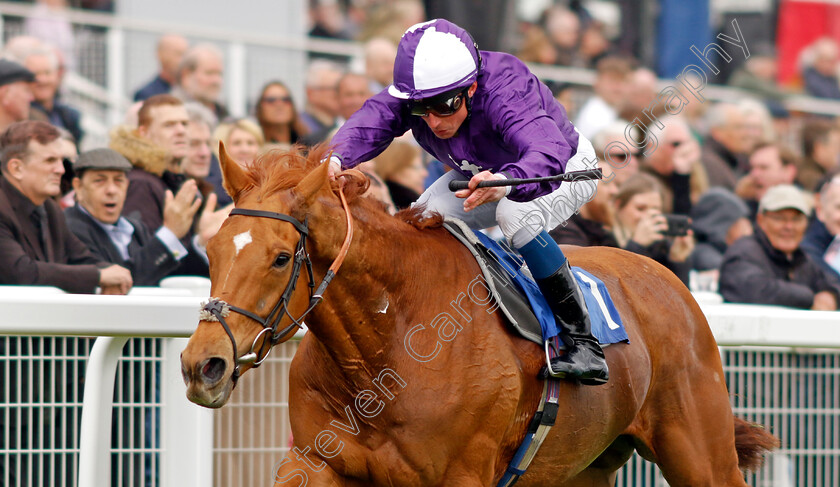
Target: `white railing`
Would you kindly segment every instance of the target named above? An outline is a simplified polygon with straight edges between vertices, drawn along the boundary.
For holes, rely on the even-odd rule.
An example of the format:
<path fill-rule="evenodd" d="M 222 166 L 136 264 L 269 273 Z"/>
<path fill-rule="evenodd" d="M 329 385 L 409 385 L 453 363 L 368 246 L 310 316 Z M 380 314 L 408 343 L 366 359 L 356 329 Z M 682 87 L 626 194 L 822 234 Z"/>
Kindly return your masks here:
<path fill-rule="evenodd" d="M 213 412 L 188 402 L 178 367 L 180 354 L 197 323 L 197 312 L 201 298 L 189 296 L 171 296 L 180 292 L 169 289 L 149 292 L 156 295 L 109 296 L 44 293 L 34 288 L 13 289 L 0 291 L 0 308 L 4 309 L 0 335 L 98 336 L 87 363 L 80 440 L 79 487 L 101 486 L 104 479 L 110 479 L 111 420 L 115 374 L 123 348 L 130 337 L 165 337 L 163 363 L 169 366 L 162 378 L 162 425 L 162 451 L 160 482 L 163 487 L 204 487 L 212 484 Z"/>
<path fill-rule="evenodd" d="M 81 448 L 79 463 L 79 487 L 103 486 L 103 479 L 109 479 L 112 399 L 115 372 L 122 347 L 129 337 L 165 337 L 163 364 L 167 365 L 161 380 L 161 447 L 160 486 L 208 486 L 213 484 L 213 413 L 187 402 L 178 366 L 179 354 L 196 325 L 200 297 L 188 296 L 189 292 L 169 289 L 147 290 L 148 295 L 118 296 L 74 295 L 29 288 L 0 287 L 0 307 L 4 313 L 0 324 L 0 335 L 99 336 L 88 360 L 82 417 Z M 800 347 L 840 349 L 840 335 L 837 331 L 840 315 L 836 312 L 813 312 L 774 307 L 709 303 L 703 298 L 701 306 L 720 346 Z"/>
<path fill-rule="evenodd" d="M 753 305 L 727 304 L 701 304 L 701 307 L 720 346 L 759 346 L 805 348 L 840 348 L 840 312 L 816 311 L 806 311 L 780 307 Z"/>

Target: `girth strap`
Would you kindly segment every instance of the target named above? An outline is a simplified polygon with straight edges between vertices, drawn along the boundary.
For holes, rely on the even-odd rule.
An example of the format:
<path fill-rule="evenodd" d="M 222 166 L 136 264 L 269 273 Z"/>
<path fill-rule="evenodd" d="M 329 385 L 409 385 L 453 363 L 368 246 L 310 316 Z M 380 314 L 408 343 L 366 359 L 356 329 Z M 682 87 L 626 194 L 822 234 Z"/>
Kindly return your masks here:
<path fill-rule="evenodd" d="M 551 428 L 555 423 L 559 407 L 559 379 L 550 378 L 544 381 L 544 387 L 541 402 L 529 426 L 524 439 L 511 461 L 504 475 L 496 487 L 508 487 L 515 484 L 525 472 L 537 453 Z"/>

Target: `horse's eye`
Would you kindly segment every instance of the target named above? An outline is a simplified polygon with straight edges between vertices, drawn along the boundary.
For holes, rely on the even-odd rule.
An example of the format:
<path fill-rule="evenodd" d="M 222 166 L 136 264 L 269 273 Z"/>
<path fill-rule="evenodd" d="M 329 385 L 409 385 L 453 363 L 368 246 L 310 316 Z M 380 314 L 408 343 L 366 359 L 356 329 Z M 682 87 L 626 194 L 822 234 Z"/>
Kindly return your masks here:
<path fill-rule="evenodd" d="M 280 253 L 276 258 L 273 264 L 273 267 L 277 268 L 281 268 L 288 264 L 288 261 L 289 263 L 291 256 L 287 253 Z"/>

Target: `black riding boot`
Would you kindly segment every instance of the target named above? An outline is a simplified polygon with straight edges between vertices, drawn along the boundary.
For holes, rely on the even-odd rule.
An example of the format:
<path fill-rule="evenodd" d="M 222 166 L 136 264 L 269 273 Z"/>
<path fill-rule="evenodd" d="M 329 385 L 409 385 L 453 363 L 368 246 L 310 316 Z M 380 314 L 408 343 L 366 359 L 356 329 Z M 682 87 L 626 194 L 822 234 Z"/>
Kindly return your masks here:
<path fill-rule="evenodd" d="M 550 367 L 544 367 L 542 373 L 543 377 L 550 375 L 554 377 L 576 379 L 587 385 L 598 385 L 607 382 L 609 374 L 603 351 L 597 340 L 591 333 L 591 323 L 583 295 L 572 273 L 568 260 L 554 274 L 546 278 L 537 280 L 538 285 L 555 315 L 557 322 L 574 344 L 566 349 L 565 353 L 550 360 Z"/>

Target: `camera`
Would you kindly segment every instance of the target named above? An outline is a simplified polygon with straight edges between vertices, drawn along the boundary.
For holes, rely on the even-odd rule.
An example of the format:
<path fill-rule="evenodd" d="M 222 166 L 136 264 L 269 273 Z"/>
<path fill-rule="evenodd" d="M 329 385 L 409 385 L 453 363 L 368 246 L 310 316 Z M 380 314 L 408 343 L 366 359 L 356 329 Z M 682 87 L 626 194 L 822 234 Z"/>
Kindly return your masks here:
<path fill-rule="evenodd" d="M 688 216 L 676 214 L 666 214 L 665 216 L 667 223 L 667 228 L 662 234 L 666 236 L 683 236 L 687 235 L 690 228 L 690 219 Z"/>

